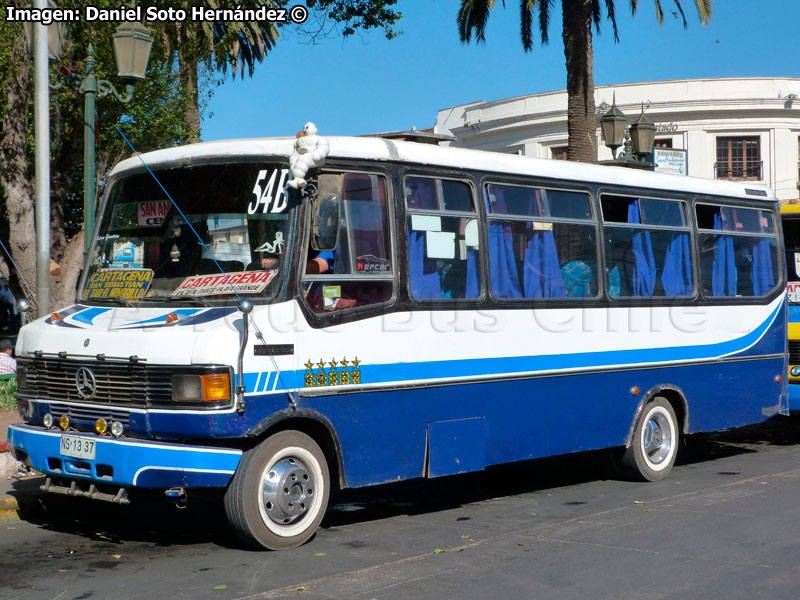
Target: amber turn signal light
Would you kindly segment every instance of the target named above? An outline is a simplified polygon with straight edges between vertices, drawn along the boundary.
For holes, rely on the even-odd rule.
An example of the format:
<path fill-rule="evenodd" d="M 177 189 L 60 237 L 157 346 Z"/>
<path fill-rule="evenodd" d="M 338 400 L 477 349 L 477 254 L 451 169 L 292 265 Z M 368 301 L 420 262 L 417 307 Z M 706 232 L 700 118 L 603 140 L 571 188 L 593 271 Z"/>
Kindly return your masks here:
<path fill-rule="evenodd" d="M 224 401 L 230 399 L 230 388 L 229 375 L 226 373 L 218 373 L 216 374 L 206 374 L 201 376 L 202 384 L 203 401 L 209 402 Z"/>

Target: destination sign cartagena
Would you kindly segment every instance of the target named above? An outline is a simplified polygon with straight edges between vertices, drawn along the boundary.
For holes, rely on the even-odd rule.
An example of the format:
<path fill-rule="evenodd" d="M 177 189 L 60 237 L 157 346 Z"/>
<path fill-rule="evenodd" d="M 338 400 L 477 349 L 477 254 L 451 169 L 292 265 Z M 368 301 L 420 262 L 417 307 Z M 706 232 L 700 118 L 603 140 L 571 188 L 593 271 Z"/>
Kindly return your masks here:
<path fill-rule="evenodd" d="M 226 294 L 239 293 L 252 294 L 262 292 L 278 271 L 251 271 L 214 275 L 199 275 L 187 277 L 172 294 L 173 297 L 186 296 L 205 296 L 219 294 Z"/>
<path fill-rule="evenodd" d="M 101 269 L 91 275 L 84 292 L 84 298 L 89 299 L 117 298 L 130 299 L 138 299 L 144 296 L 153 278 L 153 271 L 149 269 Z"/>

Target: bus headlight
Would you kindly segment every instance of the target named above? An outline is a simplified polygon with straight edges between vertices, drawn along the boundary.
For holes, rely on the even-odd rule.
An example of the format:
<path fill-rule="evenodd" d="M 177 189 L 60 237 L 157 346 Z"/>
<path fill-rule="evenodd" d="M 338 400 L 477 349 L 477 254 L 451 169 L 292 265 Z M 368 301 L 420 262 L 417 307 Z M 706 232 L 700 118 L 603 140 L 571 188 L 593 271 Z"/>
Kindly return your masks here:
<path fill-rule="evenodd" d="M 123 424 L 118 421 L 113 421 L 111 424 L 111 432 L 112 436 L 117 437 L 117 438 L 122 436 L 124 429 Z"/>
<path fill-rule="evenodd" d="M 228 373 L 215 373 L 200 375 L 172 375 L 172 391 L 173 399 L 177 402 L 195 403 L 200 402 L 224 402 L 230 400 L 230 381 Z"/>
<path fill-rule="evenodd" d="M 793 366 L 790 371 L 790 375 L 793 377 L 800 377 L 800 366 Z"/>
<path fill-rule="evenodd" d="M 53 415 L 49 413 L 46 413 L 43 417 L 43 426 L 49 429 L 52 428 L 53 424 Z"/>

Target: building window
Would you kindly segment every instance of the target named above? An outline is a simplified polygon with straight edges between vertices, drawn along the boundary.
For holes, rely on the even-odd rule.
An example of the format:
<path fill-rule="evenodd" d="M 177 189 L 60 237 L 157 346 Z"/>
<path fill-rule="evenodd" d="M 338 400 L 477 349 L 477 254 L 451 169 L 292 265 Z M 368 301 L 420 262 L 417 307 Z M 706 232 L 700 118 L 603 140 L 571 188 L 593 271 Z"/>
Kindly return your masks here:
<path fill-rule="evenodd" d="M 717 137 L 715 172 L 715 178 L 720 179 L 749 180 L 761 180 L 762 163 L 760 157 L 760 141 L 758 137 Z"/>
<path fill-rule="evenodd" d="M 664 138 L 660 139 L 656 139 L 654 143 L 654 147 L 659 148 L 673 148 L 673 142 L 671 138 Z"/>
<path fill-rule="evenodd" d="M 551 158 L 561 160 L 568 160 L 568 146 L 559 146 L 557 147 L 551 147 Z"/>

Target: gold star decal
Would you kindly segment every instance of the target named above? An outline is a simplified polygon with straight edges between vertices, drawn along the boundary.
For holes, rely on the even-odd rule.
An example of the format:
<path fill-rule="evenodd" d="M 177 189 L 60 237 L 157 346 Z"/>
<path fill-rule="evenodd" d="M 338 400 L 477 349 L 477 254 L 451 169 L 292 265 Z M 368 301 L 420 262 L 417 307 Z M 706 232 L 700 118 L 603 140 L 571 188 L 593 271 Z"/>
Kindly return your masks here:
<path fill-rule="evenodd" d="M 356 369 L 359 368 L 361 361 L 356 357 L 352 362 L 353 365 Z"/>
<path fill-rule="evenodd" d="M 341 366 L 346 368 L 349 362 L 348 359 L 347 360 L 345 356 L 340 362 Z"/>
<path fill-rule="evenodd" d="M 320 359 L 317 365 L 319 369 L 324 369 L 325 367 L 325 361 L 322 360 L 324 359 Z"/>
<path fill-rule="evenodd" d="M 314 363 L 309 359 L 307 363 L 305 363 L 305 366 L 308 371 L 310 371 L 313 369 L 314 365 Z"/>
<path fill-rule="evenodd" d="M 328 363 L 332 369 L 335 369 L 337 367 L 338 361 L 334 358 L 333 360 Z"/>

